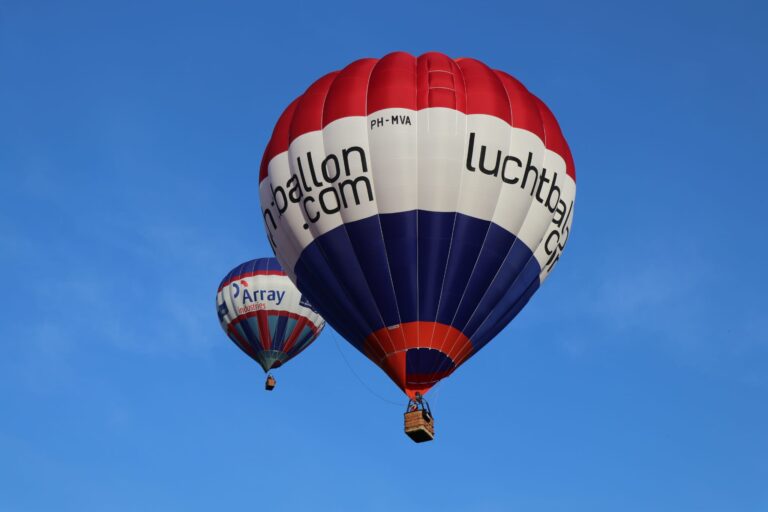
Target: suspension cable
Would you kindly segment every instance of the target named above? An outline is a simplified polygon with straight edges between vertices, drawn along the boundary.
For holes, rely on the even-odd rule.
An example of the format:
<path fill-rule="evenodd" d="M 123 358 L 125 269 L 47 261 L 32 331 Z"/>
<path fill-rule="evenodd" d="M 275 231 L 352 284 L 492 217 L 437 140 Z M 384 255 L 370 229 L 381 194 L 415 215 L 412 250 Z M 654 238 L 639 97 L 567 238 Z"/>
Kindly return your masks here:
<path fill-rule="evenodd" d="M 380 400 L 386 403 L 402 408 L 402 403 L 398 403 L 381 396 L 368 386 L 365 382 L 357 373 L 353 368 L 344 354 L 340 347 L 338 340 L 339 335 L 334 331 L 336 330 L 331 330 L 334 341 L 337 349 L 342 358 L 346 365 L 355 377 L 366 390 L 371 394 L 376 397 Z"/>

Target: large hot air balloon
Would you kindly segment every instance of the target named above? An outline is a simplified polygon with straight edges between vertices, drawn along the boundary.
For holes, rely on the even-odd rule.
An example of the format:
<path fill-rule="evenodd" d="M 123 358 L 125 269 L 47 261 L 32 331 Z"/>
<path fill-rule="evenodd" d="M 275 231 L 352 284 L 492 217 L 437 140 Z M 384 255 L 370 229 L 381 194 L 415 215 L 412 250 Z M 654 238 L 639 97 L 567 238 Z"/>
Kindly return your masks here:
<path fill-rule="evenodd" d="M 551 111 L 512 76 L 472 59 L 453 59 L 436 52 L 415 57 L 399 51 L 378 59 L 362 59 L 320 78 L 286 108 L 278 121 L 263 157 L 260 172 L 260 201 L 269 241 L 287 274 L 338 332 L 382 369 L 421 407 L 421 396 L 488 343 L 518 314 L 559 260 L 571 229 L 575 192 L 575 171 L 571 153 Z"/>
<path fill-rule="evenodd" d="M 302 351 L 316 339 L 325 324 L 324 320 L 288 278 L 275 258 L 260 258 L 243 263 L 228 273 L 219 286 L 216 303 L 219 320 L 222 327 L 233 342 L 260 365 L 267 372 L 282 365 Z M 266 389 L 271 390 L 275 385 L 275 378 L 268 374 Z"/>

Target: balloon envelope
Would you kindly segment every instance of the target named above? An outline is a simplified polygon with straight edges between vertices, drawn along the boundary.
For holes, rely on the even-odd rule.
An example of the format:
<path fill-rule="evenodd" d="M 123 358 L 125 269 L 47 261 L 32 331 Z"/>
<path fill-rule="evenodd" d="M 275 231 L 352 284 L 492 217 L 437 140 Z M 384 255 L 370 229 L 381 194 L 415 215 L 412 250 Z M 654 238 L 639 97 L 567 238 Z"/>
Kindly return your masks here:
<path fill-rule="evenodd" d="M 575 194 L 575 169 L 569 148 L 551 111 L 512 76 L 472 59 L 453 59 L 435 52 L 416 57 L 399 51 L 379 59 L 362 59 L 319 79 L 287 107 L 277 123 L 261 162 L 259 198 L 270 244 L 287 273 L 337 331 L 384 370 L 407 394 L 423 393 L 482 348 L 519 313 L 559 259 L 570 232 Z"/>
<path fill-rule="evenodd" d="M 234 268 L 222 281 L 217 292 L 217 313 L 222 327 L 232 341 L 262 366 L 265 372 L 280 366 L 297 355 L 315 340 L 324 326 L 325 322 L 298 290 L 283 271 L 275 258 L 263 258 L 249 261 Z"/>

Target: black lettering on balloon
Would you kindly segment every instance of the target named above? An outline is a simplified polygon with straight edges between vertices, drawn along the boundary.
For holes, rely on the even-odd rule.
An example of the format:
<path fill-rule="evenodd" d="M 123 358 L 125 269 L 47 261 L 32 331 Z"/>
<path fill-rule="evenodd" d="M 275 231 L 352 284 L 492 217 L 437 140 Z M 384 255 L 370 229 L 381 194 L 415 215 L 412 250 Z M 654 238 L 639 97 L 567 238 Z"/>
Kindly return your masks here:
<path fill-rule="evenodd" d="M 331 187 L 326 188 L 320 193 L 318 198 L 322 211 L 327 214 L 332 214 L 336 213 L 340 211 L 341 207 L 338 194 L 335 188 Z M 332 197 L 334 204 L 333 206 L 329 206 L 328 201 L 327 203 L 329 197 Z"/>

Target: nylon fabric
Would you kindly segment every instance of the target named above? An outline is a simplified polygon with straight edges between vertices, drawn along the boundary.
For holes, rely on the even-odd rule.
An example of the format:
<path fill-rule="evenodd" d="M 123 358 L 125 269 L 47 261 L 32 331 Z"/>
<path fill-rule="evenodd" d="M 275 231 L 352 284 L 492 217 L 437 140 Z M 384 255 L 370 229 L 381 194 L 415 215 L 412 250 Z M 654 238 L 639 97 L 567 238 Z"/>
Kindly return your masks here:
<path fill-rule="evenodd" d="M 400 52 L 377 59 L 363 59 L 320 79 L 288 107 L 279 120 L 262 160 L 259 189 L 263 216 L 270 242 L 288 276 L 346 340 L 377 364 L 407 393 L 424 392 L 447 376 L 496 336 L 530 299 L 560 258 L 570 233 L 575 192 L 575 170 L 569 149 L 551 111 L 514 78 L 473 59 L 454 60 L 435 52 L 416 57 Z"/>
<path fill-rule="evenodd" d="M 319 335 L 325 324 L 323 319 L 284 273 L 275 258 L 260 258 L 243 263 L 228 273 L 219 286 L 216 303 L 221 326 L 233 342 L 250 357 L 260 364 L 265 372 L 284 364 L 309 346 Z"/>

